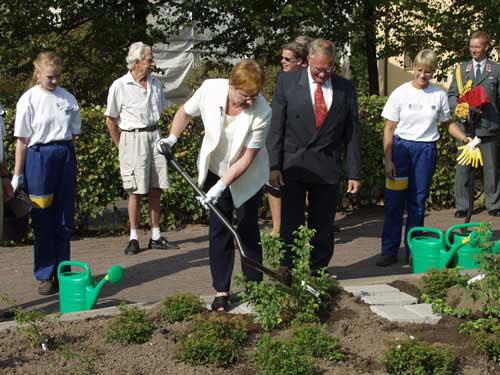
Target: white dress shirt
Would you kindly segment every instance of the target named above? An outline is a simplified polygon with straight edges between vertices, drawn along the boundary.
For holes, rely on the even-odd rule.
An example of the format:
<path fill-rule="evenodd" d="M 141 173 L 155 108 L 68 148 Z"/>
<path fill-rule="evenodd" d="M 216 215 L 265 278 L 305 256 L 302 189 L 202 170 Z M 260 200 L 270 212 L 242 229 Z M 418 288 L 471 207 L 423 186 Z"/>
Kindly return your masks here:
<path fill-rule="evenodd" d="M 321 85 L 324 99 L 328 110 L 330 109 L 332 102 L 333 94 L 333 90 L 331 82 L 331 78 L 329 78 Z M 311 74 L 310 69 L 310 65 L 307 70 L 308 74 L 309 84 L 312 102 L 314 108 L 315 100 L 315 92 L 317 87 L 317 83 L 314 80 Z"/>
<path fill-rule="evenodd" d="M 484 72 L 484 68 L 486 63 L 486 58 L 482 59 L 484 60 L 479 61 L 479 62 L 474 59 L 473 60 L 473 70 L 474 78 L 477 79 L 475 76 L 476 70 L 478 64 L 480 66 L 481 76 Z"/>

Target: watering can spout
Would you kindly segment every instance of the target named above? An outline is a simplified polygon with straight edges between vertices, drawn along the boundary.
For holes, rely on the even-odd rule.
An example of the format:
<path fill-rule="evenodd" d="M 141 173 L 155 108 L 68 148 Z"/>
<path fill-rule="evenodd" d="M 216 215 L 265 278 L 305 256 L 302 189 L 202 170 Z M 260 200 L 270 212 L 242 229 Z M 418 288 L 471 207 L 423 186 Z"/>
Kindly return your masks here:
<path fill-rule="evenodd" d="M 118 265 L 112 265 L 108 270 L 108 272 L 95 287 L 88 285 L 86 289 L 87 289 L 86 302 L 87 300 L 87 309 L 92 309 L 95 305 L 98 297 L 103 286 L 109 281 L 114 284 L 117 284 L 121 282 L 123 278 L 124 272 L 122 267 Z"/>

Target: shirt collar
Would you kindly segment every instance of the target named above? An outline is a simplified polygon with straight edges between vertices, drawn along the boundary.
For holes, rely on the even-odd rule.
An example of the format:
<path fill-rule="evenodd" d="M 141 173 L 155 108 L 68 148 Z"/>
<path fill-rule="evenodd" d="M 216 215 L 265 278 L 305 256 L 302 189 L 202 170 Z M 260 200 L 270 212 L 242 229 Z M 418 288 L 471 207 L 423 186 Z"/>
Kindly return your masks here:
<path fill-rule="evenodd" d="M 476 68 L 478 64 L 481 68 L 481 69 L 485 66 L 486 62 L 487 59 L 485 58 L 479 62 L 474 59 L 473 60 L 474 69 L 476 69 Z"/>
<path fill-rule="evenodd" d="M 309 83 L 310 86 L 315 85 L 316 83 L 313 78 L 310 71 L 310 66 L 308 66 L 307 71 Z M 330 88 L 331 86 L 331 75 L 330 78 L 324 82 L 321 86 L 324 88 Z"/>
<path fill-rule="evenodd" d="M 127 71 L 129 72 L 126 74 L 125 80 L 127 84 L 135 84 L 142 87 L 142 85 L 140 85 L 140 83 L 135 80 L 131 73 L 131 71 Z M 148 83 L 148 87 L 151 81 L 151 76 L 148 76 L 146 79 Z"/>

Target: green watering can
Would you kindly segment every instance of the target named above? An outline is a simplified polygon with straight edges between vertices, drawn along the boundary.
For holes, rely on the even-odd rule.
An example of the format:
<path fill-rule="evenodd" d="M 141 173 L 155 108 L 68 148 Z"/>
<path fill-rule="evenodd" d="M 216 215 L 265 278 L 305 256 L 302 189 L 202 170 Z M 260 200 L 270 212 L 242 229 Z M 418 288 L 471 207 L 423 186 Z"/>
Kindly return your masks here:
<path fill-rule="evenodd" d="M 479 245 L 480 239 L 478 233 L 473 231 L 467 234 L 463 234 L 453 233 L 458 229 L 479 227 L 482 224 L 477 222 L 471 222 L 473 223 L 468 223 L 453 225 L 446 231 L 445 240 L 448 250 L 442 252 L 440 261 L 441 269 L 449 266 L 452 259 L 456 258 L 456 266 L 460 269 L 472 269 L 479 268 L 479 264 L 477 260 L 478 256 L 484 251 Z M 487 240 L 490 241 L 492 236 L 491 231 L 488 231 Z M 452 233 L 453 235 L 453 244 L 450 240 Z"/>
<path fill-rule="evenodd" d="M 94 308 L 98 296 L 104 284 L 108 281 L 114 284 L 120 283 L 122 281 L 124 274 L 123 268 L 118 265 L 112 265 L 103 279 L 96 285 L 95 277 L 91 273 L 89 267 L 86 263 L 77 261 L 63 261 L 58 265 L 57 273 L 59 285 L 60 311 L 62 314 L 72 312 L 89 310 Z M 77 272 L 71 271 L 67 272 L 63 272 L 63 268 L 68 266 L 79 267 L 84 272 Z"/>
<path fill-rule="evenodd" d="M 431 269 L 440 269 L 440 256 L 441 252 L 445 247 L 444 235 L 442 231 L 438 229 L 429 227 L 412 227 L 407 234 L 407 240 L 408 246 L 411 252 L 412 262 L 412 269 L 413 273 L 424 273 Z M 418 233 L 419 232 L 426 232 L 426 234 Z M 431 236 L 432 234 L 436 236 Z"/>

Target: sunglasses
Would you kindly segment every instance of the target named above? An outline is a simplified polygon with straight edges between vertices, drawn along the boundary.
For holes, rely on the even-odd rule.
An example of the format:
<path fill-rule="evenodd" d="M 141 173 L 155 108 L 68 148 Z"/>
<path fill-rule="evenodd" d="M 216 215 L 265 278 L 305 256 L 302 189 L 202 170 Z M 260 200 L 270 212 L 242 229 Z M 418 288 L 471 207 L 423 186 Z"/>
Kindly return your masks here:
<path fill-rule="evenodd" d="M 287 61 L 285 62 L 293 63 L 297 61 L 297 59 L 292 59 L 285 56 L 282 56 L 282 60 Z"/>

